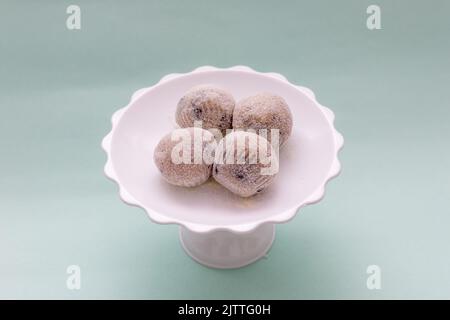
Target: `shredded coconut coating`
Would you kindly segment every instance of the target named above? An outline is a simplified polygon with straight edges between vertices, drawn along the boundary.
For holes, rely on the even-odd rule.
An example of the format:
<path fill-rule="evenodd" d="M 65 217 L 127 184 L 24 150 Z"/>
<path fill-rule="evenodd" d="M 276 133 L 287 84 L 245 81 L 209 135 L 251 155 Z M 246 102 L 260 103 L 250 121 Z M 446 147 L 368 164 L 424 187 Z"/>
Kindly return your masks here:
<path fill-rule="evenodd" d="M 232 129 L 232 118 L 235 105 L 235 101 L 232 95 L 223 89 L 209 85 L 200 85 L 190 89 L 180 100 L 178 103 L 176 113 L 176 121 L 180 127 L 184 128 L 189 127 L 193 127 L 195 121 L 202 121 L 202 127 L 205 129 L 218 129 L 224 134 L 227 129 Z"/>
<path fill-rule="evenodd" d="M 185 128 L 183 129 L 177 129 L 162 138 L 154 150 L 154 162 L 165 180 L 171 184 L 186 187 L 192 187 L 197 186 L 207 181 L 211 174 L 212 166 L 212 160 L 208 163 L 203 157 L 203 152 L 211 154 L 213 160 L 214 154 L 214 150 L 216 145 L 214 137 L 211 133 L 200 128 Z M 181 150 L 177 154 L 182 158 L 185 150 L 191 151 L 186 155 L 187 159 L 190 152 L 190 163 L 178 163 L 174 162 L 173 151 L 176 146 Z M 200 139 L 197 146 L 201 146 L 202 157 L 200 162 L 195 162 L 195 139 Z M 190 140 L 183 140 L 179 137 L 184 136 L 190 136 Z M 175 136 L 179 138 L 174 140 L 171 138 Z M 181 145 L 184 148 L 179 148 Z"/>
<path fill-rule="evenodd" d="M 254 129 L 258 134 L 258 130 L 267 129 L 267 139 L 271 142 L 271 129 L 279 129 L 279 145 L 282 146 L 288 139 L 291 133 L 293 124 L 292 115 L 288 105 L 282 97 L 269 93 L 264 92 L 242 99 L 236 104 L 233 115 L 233 129 Z"/>
<path fill-rule="evenodd" d="M 232 192 L 242 197 L 249 197 L 261 192 L 272 183 L 278 171 L 278 155 L 266 139 L 251 132 L 239 131 L 235 131 L 230 133 L 219 142 L 215 152 L 215 159 L 213 169 L 213 178 L 220 184 Z M 260 158 L 261 151 L 270 161 L 262 162 Z M 264 174 L 264 168 L 271 172 L 270 174 Z M 238 147 L 240 139 L 242 147 Z M 250 143 L 251 139 L 258 143 Z M 274 169 L 275 171 L 268 170 L 270 168 Z M 241 163 L 237 162 L 241 159 Z"/>

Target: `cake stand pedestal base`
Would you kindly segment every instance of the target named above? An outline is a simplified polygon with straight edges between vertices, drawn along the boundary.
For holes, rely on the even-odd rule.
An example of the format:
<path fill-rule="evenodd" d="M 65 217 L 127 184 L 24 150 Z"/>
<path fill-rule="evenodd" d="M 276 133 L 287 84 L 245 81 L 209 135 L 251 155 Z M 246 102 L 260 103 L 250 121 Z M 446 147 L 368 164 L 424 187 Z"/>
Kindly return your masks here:
<path fill-rule="evenodd" d="M 253 231 L 244 233 L 236 233 L 222 230 L 206 233 L 199 233 L 193 232 L 183 227 L 180 227 L 180 241 L 182 246 L 188 255 L 196 261 L 208 267 L 225 269 L 242 267 L 252 263 L 265 256 L 272 245 L 275 235 L 275 226 L 272 224 L 263 224 Z"/>

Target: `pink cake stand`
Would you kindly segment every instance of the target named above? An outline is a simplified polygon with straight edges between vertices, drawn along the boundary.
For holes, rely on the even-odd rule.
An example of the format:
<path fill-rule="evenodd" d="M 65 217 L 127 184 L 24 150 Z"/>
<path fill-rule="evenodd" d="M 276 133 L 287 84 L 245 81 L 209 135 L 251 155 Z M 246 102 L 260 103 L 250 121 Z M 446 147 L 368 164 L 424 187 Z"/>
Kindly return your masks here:
<path fill-rule="evenodd" d="M 293 218 L 302 206 L 319 202 L 323 197 L 326 183 L 341 171 L 337 153 L 343 145 L 343 139 L 333 126 L 334 113 L 318 103 L 312 91 L 292 84 L 282 75 L 274 73 L 260 73 L 243 66 L 222 69 L 206 66 L 185 74 L 168 74 L 152 87 L 141 89 L 134 93 L 128 105 L 112 115 L 112 129 L 103 140 L 102 146 L 108 156 L 104 174 L 118 184 L 120 197 L 125 203 L 143 208 L 152 221 L 161 224 L 178 224 L 180 228 L 180 241 L 187 254 L 201 264 L 216 268 L 235 268 L 245 266 L 263 257 L 270 248 L 274 240 L 276 224 L 286 222 Z M 250 198 L 241 198 L 232 194 L 212 180 L 196 188 L 183 188 L 170 185 L 163 180 L 153 162 L 153 150 L 161 137 L 175 128 L 174 114 L 178 100 L 189 88 L 200 84 L 210 84 L 227 88 L 237 100 L 262 91 L 268 91 L 282 96 L 291 107 L 294 123 L 292 135 L 287 143 L 280 151 L 280 171 L 274 183 L 261 194 Z"/>

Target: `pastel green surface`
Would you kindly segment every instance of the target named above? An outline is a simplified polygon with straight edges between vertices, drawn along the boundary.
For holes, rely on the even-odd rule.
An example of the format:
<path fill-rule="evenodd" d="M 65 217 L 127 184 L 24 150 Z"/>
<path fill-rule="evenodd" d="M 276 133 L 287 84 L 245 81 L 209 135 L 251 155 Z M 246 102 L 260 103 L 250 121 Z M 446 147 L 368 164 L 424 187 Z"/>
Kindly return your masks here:
<path fill-rule="evenodd" d="M 269 298 L 280 299 L 331 298 L 450 298 L 450 219 L 449 210 L 450 178 L 450 104 L 449 94 L 450 70 L 449 18 L 449 1 L 375 1 L 381 8 L 382 29 L 371 31 L 366 28 L 366 9 L 373 1 L 107 1 L 2 1 L 0 10 L 0 298 L 139 298 L 158 299 L 181 298 Z M 292 222 L 277 227 L 277 238 L 267 258 L 245 268 L 224 271 L 205 268 L 192 261 L 182 250 L 178 242 L 177 227 L 152 224 L 142 210 L 120 203 L 116 186 L 102 175 L 105 156 L 100 147 L 101 138 L 110 130 L 110 115 L 126 104 L 134 90 L 153 84 L 167 73 L 189 71 L 201 65 L 232 66 L 237 64 L 250 66 L 259 71 L 278 71 L 294 83 L 310 87 L 321 102 L 336 113 L 336 126 L 346 140 L 341 156 L 343 173 L 328 185 L 325 199 L 320 203 L 303 209 Z M 82 290 L 67 290 L 66 285 L 66 267 L 73 264 L 80 265 L 82 274 Z M 69 31 L 66 27 L 66 9 L 71 3 L 81 6 L 81 30 Z M 374 264 L 381 267 L 382 290 L 368 290 L 366 268 Z"/>

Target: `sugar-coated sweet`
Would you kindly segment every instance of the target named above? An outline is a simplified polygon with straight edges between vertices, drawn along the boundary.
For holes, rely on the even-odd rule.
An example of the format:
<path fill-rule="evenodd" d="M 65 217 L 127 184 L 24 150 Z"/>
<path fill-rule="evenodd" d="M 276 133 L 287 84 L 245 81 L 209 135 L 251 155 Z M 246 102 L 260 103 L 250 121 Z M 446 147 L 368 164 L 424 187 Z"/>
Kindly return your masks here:
<path fill-rule="evenodd" d="M 255 133 L 242 131 L 234 131 L 223 138 L 219 143 L 216 149 L 213 170 L 213 176 L 216 181 L 232 192 L 242 197 L 249 197 L 261 192 L 272 183 L 278 171 L 278 155 L 267 140 Z"/>
<path fill-rule="evenodd" d="M 288 139 L 291 133 L 293 124 L 292 115 L 288 105 L 282 97 L 274 94 L 263 92 L 240 100 L 235 106 L 233 116 L 233 129 L 254 129 L 258 134 L 260 129 L 267 129 L 267 139 L 276 147 L 271 135 L 271 129 L 279 129 L 279 146 L 282 146 Z"/>
<path fill-rule="evenodd" d="M 216 144 L 214 137 L 209 131 L 199 128 L 184 128 L 177 129 L 163 137 L 155 148 L 154 155 L 154 162 L 166 181 L 174 185 L 188 187 L 192 187 L 197 186 L 207 181 L 211 174 L 212 166 Z"/>
<path fill-rule="evenodd" d="M 176 113 L 176 121 L 181 128 L 197 126 L 195 124 L 196 121 L 202 121 L 202 128 L 207 129 L 219 129 L 223 135 L 227 129 L 231 129 L 233 112 L 235 105 L 235 101 L 232 95 L 223 89 L 210 85 L 200 85 L 190 89 L 178 102 Z"/>

